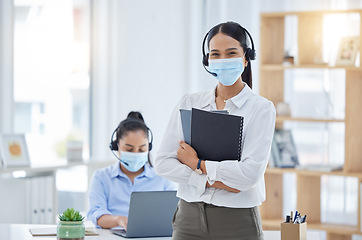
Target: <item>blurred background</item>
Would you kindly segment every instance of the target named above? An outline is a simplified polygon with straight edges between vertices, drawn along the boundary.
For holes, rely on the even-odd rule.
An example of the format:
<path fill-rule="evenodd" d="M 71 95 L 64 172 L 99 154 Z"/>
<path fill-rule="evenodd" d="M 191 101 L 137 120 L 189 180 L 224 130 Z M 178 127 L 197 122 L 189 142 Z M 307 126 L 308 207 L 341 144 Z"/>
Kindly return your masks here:
<path fill-rule="evenodd" d="M 54 178 L 53 183 L 56 187 L 56 211 L 61 212 L 71 204 L 85 213 L 87 209 L 87 190 L 92 171 L 115 160 L 108 146 L 113 131 L 131 110 L 140 111 L 154 134 L 154 154 L 156 153 L 172 110 L 183 95 L 187 93 L 211 90 L 218 81 L 203 70 L 201 46 L 203 38 L 209 29 L 220 22 L 235 21 L 248 29 L 253 38 L 258 59 L 252 63 L 253 79 L 253 91 L 259 92 L 259 76 L 260 12 L 305 11 L 362 9 L 362 1 L 354 0 L 272 0 L 172 0 L 1 0 L 0 8 L 0 134 L 25 133 L 32 168 L 67 163 L 67 142 L 81 142 L 83 160 L 94 165 L 79 165 L 50 170 Z M 327 73 L 316 70 L 305 74 L 297 70 L 290 72 L 296 80 L 293 84 L 286 82 L 284 87 L 289 89 L 286 99 L 297 109 L 295 115 L 344 118 L 344 74 L 337 70 Z M 295 124 L 295 137 L 300 150 L 300 162 L 307 162 L 314 158 L 318 161 L 343 162 L 344 152 L 344 124 L 321 125 Z M 324 186 L 331 189 L 339 184 L 345 197 L 339 200 L 339 205 L 346 206 L 339 211 L 346 216 L 353 215 L 351 224 L 357 224 L 357 207 L 350 209 L 348 203 L 357 201 L 357 181 L 344 178 L 340 180 L 332 177 L 326 177 Z M 11 171 L 3 170 L 0 180 L 0 208 L 9 203 L 21 205 L 25 212 L 30 207 L 14 197 L 4 197 L 5 185 L 17 186 L 19 178 L 24 177 L 24 173 Z M 330 19 L 331 27 L 327 29 L 325 39 L 333 40 L 339 30 L 360 32 L 359 19 L 348 19 L 348 30 L 342 19 Z M 293 18 L 286 22 L 291 34 L 286 36 L 285 44 L 290 54 L 296 51 L 293 44 L 295 40 Z M 33 221 L 30 213 L 11 219 L 0 217 L 0 222 L 24 223 Z M 327 219 L 333 207 L 328 207 L 328 199 L 335 199 L 327 190 L 323 198 L 326 202 L 323 216 Z M 304 135 L 309 132 L 317 143 L 304 142 L 312 138 Z M 305 107 L 316 102 L 317 96 L 319 104 L 312 109 Z M 311 86 L 312 92 L 306 95 L 305 86 Z M 333 58 L 333 52 L 323 57 L 328 59 Z M 331 80 L 332 84 L 324 82 L 325 77 Z M 16 194 L 15 190 L 6 194 Z M 347 222 L 352 218 L 344 217 Z"/>

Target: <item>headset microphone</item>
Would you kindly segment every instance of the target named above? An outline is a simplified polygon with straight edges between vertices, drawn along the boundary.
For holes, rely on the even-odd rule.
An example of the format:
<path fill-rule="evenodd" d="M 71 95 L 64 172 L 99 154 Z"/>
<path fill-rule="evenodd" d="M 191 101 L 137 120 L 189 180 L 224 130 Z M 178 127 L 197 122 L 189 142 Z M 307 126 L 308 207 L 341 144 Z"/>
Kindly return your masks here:
<path fill-rule="evenodd" d="M 129 164 L 119 158 L 114 152 L 115 151 L 112 151 L 113 155 L 121 162 L 127 166 L 129 166 Z"/>
<path fill-rule="evenodd" d="M 204 69 L 209 73 L 215 77 L 217 77 L 217 73 L 212 72 L 207 69 L 205 65 L 203 65 Z"/>
<path fill-rule="evenodd" d="M 203 40 L 203 45 L 202 49 L 203 57 L 202 61 L 204 69 L 209 73 L 215 77 L 217 76 L 217 74 L 208 70 L 206 67 L 207 66 L 209 66 L 208 57 L 209 59 L 209 53 L 205 54 L 205 49 L 204 51 L 205 45 L 205 44 L 208 34 L 209 36 L 209 31 L 205 36 Z"/>

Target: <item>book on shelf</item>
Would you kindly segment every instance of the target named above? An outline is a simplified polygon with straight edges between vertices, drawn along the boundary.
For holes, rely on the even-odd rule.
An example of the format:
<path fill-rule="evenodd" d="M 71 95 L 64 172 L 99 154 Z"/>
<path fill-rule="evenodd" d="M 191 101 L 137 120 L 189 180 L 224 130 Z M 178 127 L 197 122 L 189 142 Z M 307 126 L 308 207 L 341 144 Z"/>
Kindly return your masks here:
<path fill-rule="evenodd" d="M 294 168 L 299 165 L 298 154 L 294 142 L 291 130 L 281 129 L 276 129 L 274 133 L 271 149 L 270 159 L 269 163 L 269 167 L 288 168 Z"/>

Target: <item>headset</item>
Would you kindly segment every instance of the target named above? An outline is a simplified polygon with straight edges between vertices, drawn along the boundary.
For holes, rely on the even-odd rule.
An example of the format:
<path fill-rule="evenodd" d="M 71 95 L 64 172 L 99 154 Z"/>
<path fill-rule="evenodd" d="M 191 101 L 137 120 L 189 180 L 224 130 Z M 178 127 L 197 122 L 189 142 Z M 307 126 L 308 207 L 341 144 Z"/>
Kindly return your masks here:
<path fill-rule="evenodd" d="M 150 133 L 150 140 L 148 144 L 148 148 L 150 152 L 152 149 L 153 138 L 153 134 L 151 130 L 147 126 L 144 122 L 134 119 L 130 118 L 121 122 L 113 132 L 111 137 L 111 141 L 109 145 L 109 147 L 113 154 L 117 159 L 123 163 L 128 166 L 128 163 L 125 162 L 118 157 L 114 152 L 114 151 L 118 151 L 118 145 L 117 140 L 113 140 L 114 138 L 114 136 L 118 129 L 123 126 L 130 123 L 139 123 L 146 127 L 148 132 Z"/>
<path fill-rule="evenodd" d="M 205 44 L 210 32 L 213 28 L 208 31 L 203 40 L 202 47 L 202 52 L 203 56 L 202 60 L 203 66 L 207 72 L 216 77 L 218 75 L 215 73 L 210 71 L 205 67 L 210 65 L 209 64 L 208 58 L 209 60 L 209 53 L 206 54 L 205 51 Z M 252 38 L 249 32 L 243 27 L 238 24 L 238 25 L 249 37 L 252 47 L 252 48 L 247 47 L 245 54 L 247 60 L 255 60 L 256 58 L 256 52 L 254 47 L 254 43 Z"/>

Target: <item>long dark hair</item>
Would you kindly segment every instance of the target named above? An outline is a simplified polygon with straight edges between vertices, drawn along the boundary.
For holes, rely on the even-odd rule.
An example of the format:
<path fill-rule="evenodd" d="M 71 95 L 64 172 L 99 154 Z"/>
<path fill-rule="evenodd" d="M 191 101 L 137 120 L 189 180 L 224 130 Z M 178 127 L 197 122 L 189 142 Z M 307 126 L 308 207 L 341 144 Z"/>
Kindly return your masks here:
<path fill-rule="evenodd" d="M 120 123 L 116 132 L 116 139 L 117 143 L 118 143 L 120 139 L 121 139 L 131 131 L 133 132 L 138 130 L 142 130 L 145 134 L 145 135 L 149 140 L 149 130 L 147 126 L 141 113 L 136 111 L 131 111 L 127 116 L 127 118 L 121 122 Z M 152 165 L 150 159 L 150 155 L 148 155 L 148 162 L 151 167 L 152 167 Z"/>
<path fill-rule="evenodd" d="M 231 37 L 239 42 L 245 54 L 246 59 L 248 63 L 247 66 L 241 76 L 243 81 L 248 84 L 249 87 L 252 88 L 252 80 L 251 61 L 248 49 L 250 45 L 249 40 L 248 42 L 247 34 L 245 30 L 242 26 L 235 22 L 225 22 L 227 23 L 222 23 L 215 26 L 210 30 L 208 36 L 207 41 L 207 45 L 209 49 L 209 43 L 212 38 L 218 33 L 220 32 L 225 34 Z"/>

